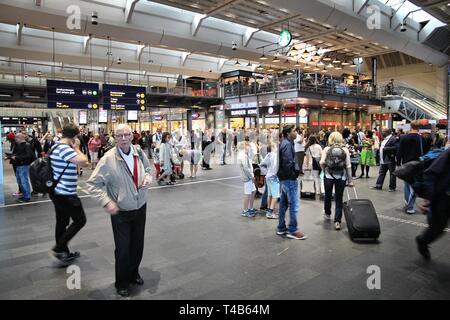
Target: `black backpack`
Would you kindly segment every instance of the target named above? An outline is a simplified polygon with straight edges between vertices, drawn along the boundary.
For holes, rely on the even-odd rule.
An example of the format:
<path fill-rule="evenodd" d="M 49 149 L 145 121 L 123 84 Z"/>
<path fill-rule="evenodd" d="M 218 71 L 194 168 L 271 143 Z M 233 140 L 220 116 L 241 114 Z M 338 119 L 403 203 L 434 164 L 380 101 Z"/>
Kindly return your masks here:
<path fill-rule="evenodd" d="M 327 169 L 329 173 L 333 176 L 333 174 L 339 175 L 343 174 L 346 168 L 346 154 L 342 146 L 336 144 L 331 146 L 327 152 L 324 165 Z"/>
<path fill-rule="evenodd" d="M 40 193 L 52 193 L 56 187 L 60 180 L 62 176 L 70 164 L 69 162 L 57 180 L 54 180 L 53 173 L 50 156 L 53 151 L 60 145 L 58 144 L 52 147 L 49 152 L 45 157 L 39 158 L 31 163 L 29 171 L 30 180 L 32 187 L 33 191 Z"/>

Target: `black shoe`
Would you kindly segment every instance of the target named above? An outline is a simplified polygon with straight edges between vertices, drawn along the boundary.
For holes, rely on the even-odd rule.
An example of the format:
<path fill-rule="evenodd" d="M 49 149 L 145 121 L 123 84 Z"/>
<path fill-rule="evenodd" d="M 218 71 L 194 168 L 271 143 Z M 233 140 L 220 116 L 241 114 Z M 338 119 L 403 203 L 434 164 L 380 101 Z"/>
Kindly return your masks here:
<path fill-rule="evenodd" d="M 382 188 L 377 186 L 373 186 L 371 187 L 370 188 L 370 189 L 377 190 L 382 190 Z"/>
<path fill-rule="evenodd" d="M 137 275 L 133 281 L 131 282 L 138 285 L 142 285 L 144 284 L 144 280 L 142 279 L 140 275 Z"/>
<path fill-rule="evenodd" d="M 260 207 L 260 210 L 263 211 L 267 210 L 269 208 L 267 207 Z"/>
<path fill-rule="evenodd" d="M 428 249 L 428 245 L 425 244 L 421 242 L 421 240 L 420 236 L 417 236 L 416 239 L 416 241 L 418 248 L 419 253 L 425 258 L 425 260 L 429 261 L 431 258 L 431 257 L 430 253 Z"/>
<path fill-rule="evenodd" d="M 22 197 L 18 199 L 17 198 L 17 202 L 22 203 L 30 202 L 31 199 L 26 199 Z"/>
<path fill-rule="evenodd" d="M 125 288 L 121 288 L 123 289 L 117 289 L 117 294 L 118 294 L 123 297 L 129 297 L 130 293 L 129 294 L 129 289 Z"/>
<path fill-rule="evenodd" d="M 33 191 L 32 191 L 31 195 L 34 196 L 38 195 L 40 193 Z"/>
<path fill-rule="evenodd" d="M 66 255 L 66 257 L 61 260 L 64 262 L 71 262 L 80 257 L 80 252 L 76 251 L 75 252 L 71 252 Z"/>

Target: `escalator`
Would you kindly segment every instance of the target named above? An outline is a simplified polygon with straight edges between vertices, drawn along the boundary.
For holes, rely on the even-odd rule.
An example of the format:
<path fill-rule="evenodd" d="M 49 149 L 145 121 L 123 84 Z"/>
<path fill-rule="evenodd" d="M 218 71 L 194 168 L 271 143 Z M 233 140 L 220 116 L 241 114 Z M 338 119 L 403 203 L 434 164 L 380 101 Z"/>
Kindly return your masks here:
<path fill-rule="evenodd" d="M 382 108 L 382 112 L 394 112 L 399 114 L 404 118 L 410 121 L 424 119 L 440 121 L 439 120 L 447 119 L 447 106 L 423 94 L 417 90 L 408 86 L 403 83 L 399 85 L 396 83 L 394 91 L 394 95 L 387 95 L 383 94 L 381 98 L 384 106 L 393 105 L 390 102 L 396 101 L 396 108 Z"/>

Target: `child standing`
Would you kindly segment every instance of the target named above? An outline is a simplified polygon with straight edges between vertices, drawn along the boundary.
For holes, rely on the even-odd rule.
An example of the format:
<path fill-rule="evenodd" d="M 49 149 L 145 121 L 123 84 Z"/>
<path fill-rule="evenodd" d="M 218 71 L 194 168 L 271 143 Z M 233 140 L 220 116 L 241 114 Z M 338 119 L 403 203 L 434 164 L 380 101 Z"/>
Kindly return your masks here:
<path fill-rule="evenodd" d="M 277 156 L 274 143 L 267 146 L 267 154 L 263 160 L 260 165 L 261 168 L 267 168 L 266 178 L 266 187 L 268 191 L 269 207 L 266 211 L 266 218 L 271 219 L 278 219 L 278 214 L 274 214 L 274 209 L 278 199 L 280 196 L 280 185 L 279 180 L 277 176 Z"/>
<path fill-rule="evenodd" d="M 239 152 L 238 157 L 238 161 L 240 168 L 240 172 L 241 178 L 244 183 L 244 210 L 240 216 L 252 218 L 256 216 L 256 210 L 253 206 L 255 193 L 256 189 L 254 182 L 254 176 L 252 163 L 250 159 L 249 154 L 250 146 L 248 142 L 241 142 L 238 147 Z"/>

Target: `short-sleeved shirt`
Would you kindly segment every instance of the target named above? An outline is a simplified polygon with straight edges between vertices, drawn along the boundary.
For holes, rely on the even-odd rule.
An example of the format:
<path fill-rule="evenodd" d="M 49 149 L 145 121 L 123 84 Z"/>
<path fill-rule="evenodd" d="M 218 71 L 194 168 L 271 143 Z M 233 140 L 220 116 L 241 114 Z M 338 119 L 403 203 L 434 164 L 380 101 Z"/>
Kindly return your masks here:
<path fill-rule="evenodd" d="M 77 195 L 77 166 L 69 161 L 77 155 L 75 151 L 68 145 L 57 142 L 50 156 L 54 179 L 57 180 L 68 164 L 69 165 L 65 171 L 55 189 L 55 194 L 60 195 Z"/>

